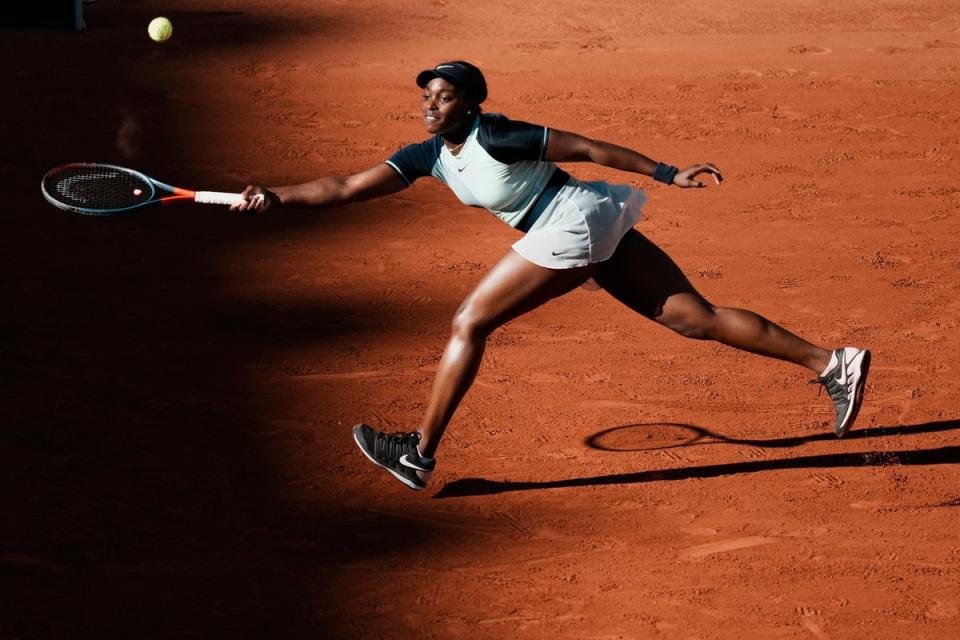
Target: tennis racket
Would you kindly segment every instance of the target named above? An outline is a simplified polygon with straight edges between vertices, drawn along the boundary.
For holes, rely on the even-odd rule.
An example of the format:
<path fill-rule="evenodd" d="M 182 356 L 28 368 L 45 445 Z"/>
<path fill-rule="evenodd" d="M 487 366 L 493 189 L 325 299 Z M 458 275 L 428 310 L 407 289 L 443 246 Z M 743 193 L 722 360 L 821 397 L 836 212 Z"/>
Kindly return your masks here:
<path fill-rule="evenodd" d="M 138 171 L 114 165 L 94 163 L 71 163 L 53 169 L 44 176 L 41 185 L 43 195 L 52 204 L 61 209 L 87 215 L 107 216 L 132 212 L 151 205 L 190 202 L 225 205 L 229 206 L 243 202 L 242 194 L 205 191 L 194 191 L 168 185 L 153 179 Z M 263 198 L 259 194 L 253 198 Z"/>

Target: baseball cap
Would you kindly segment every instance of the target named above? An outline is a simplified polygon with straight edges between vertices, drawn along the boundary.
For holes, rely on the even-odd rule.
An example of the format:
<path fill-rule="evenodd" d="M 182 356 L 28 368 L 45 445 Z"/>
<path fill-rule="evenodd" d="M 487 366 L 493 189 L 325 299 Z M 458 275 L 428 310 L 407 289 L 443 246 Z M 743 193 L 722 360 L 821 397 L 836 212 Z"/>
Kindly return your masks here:
<path fill-rule="evenodd" d="M 422 88 L 429 82 L 435 78 L 440 77 L 466 92 L 468 96 L 476 99 L 478 104 L 483 102 L 487 96 L 487 88 L 484 76 L 478 67 L 464 61 L 441 62 L 432 69 L 428 69 L 419 73 L 416 78 L 417 85 Z"/>

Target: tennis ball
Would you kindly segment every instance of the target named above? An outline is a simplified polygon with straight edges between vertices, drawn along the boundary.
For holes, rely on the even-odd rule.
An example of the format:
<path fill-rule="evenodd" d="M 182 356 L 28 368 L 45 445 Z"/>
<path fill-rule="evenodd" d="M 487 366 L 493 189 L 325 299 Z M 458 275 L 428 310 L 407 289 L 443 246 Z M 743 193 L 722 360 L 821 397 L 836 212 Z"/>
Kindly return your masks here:
<path fill-rule="evenodd" d="M 148 24 L 148 34 L 150 38 L 156 42 L 164 42 L 172 36 L 173 27 L 171 21 L 165 17 L 156 17 Z"/>

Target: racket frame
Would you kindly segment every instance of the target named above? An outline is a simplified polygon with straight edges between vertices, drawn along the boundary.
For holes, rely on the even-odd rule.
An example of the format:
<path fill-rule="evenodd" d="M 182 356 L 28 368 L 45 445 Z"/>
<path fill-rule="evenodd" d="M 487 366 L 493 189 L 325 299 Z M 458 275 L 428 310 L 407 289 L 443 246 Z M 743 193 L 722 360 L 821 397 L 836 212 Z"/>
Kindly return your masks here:
<path fill-rule="evenodd" d="M 232 205 L 243 201 L 242 195 L 237 193 L 211 192 L 207 191 L 199 192 L 166 184 L 134 169 L 106 163 L 77 162 L 59 166 L 47 172 L 41 182 L 41 190 L 46 200 L 60 209 L 87 215 L 109 216 L 122 214 L 157 204 L 166 205 L 189 201 L 210 204 Z M 48 177 L 58 172 L 76 167 L 112 169 L 134 175 L 142 180 L 151 191 L 146 199 L 128 207 L 112 209 L 98 209 L 73 206 L 62 202 L 49 193 L 46 187 Z M 164 192 L 171 195 L 160 196 L 158 192 Z"/>

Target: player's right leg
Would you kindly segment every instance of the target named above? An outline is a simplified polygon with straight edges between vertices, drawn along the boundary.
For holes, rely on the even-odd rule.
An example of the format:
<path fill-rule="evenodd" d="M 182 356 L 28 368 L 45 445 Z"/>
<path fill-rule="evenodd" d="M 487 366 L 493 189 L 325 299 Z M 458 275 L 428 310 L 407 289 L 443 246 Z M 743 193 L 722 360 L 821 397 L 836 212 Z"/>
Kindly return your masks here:
<path fill-rule="evenodd" d="M 452 324 L 452 333 L 439 364 L 427 410 L 419 430 L 403 434 L 385 434 L 363 424 L 354 427 L 354 439 L 370 460 L 387 470 L 410 488 L 422 489 L 434 467 L 434 454 L 445 429 L 477 374 L 490 333 L 507 322 L 583 284 L 595 270 L 595 265 L 568 269 L 549 269 L 530 262 L 512 249 L 484 276 L 458 309 Z"/>

